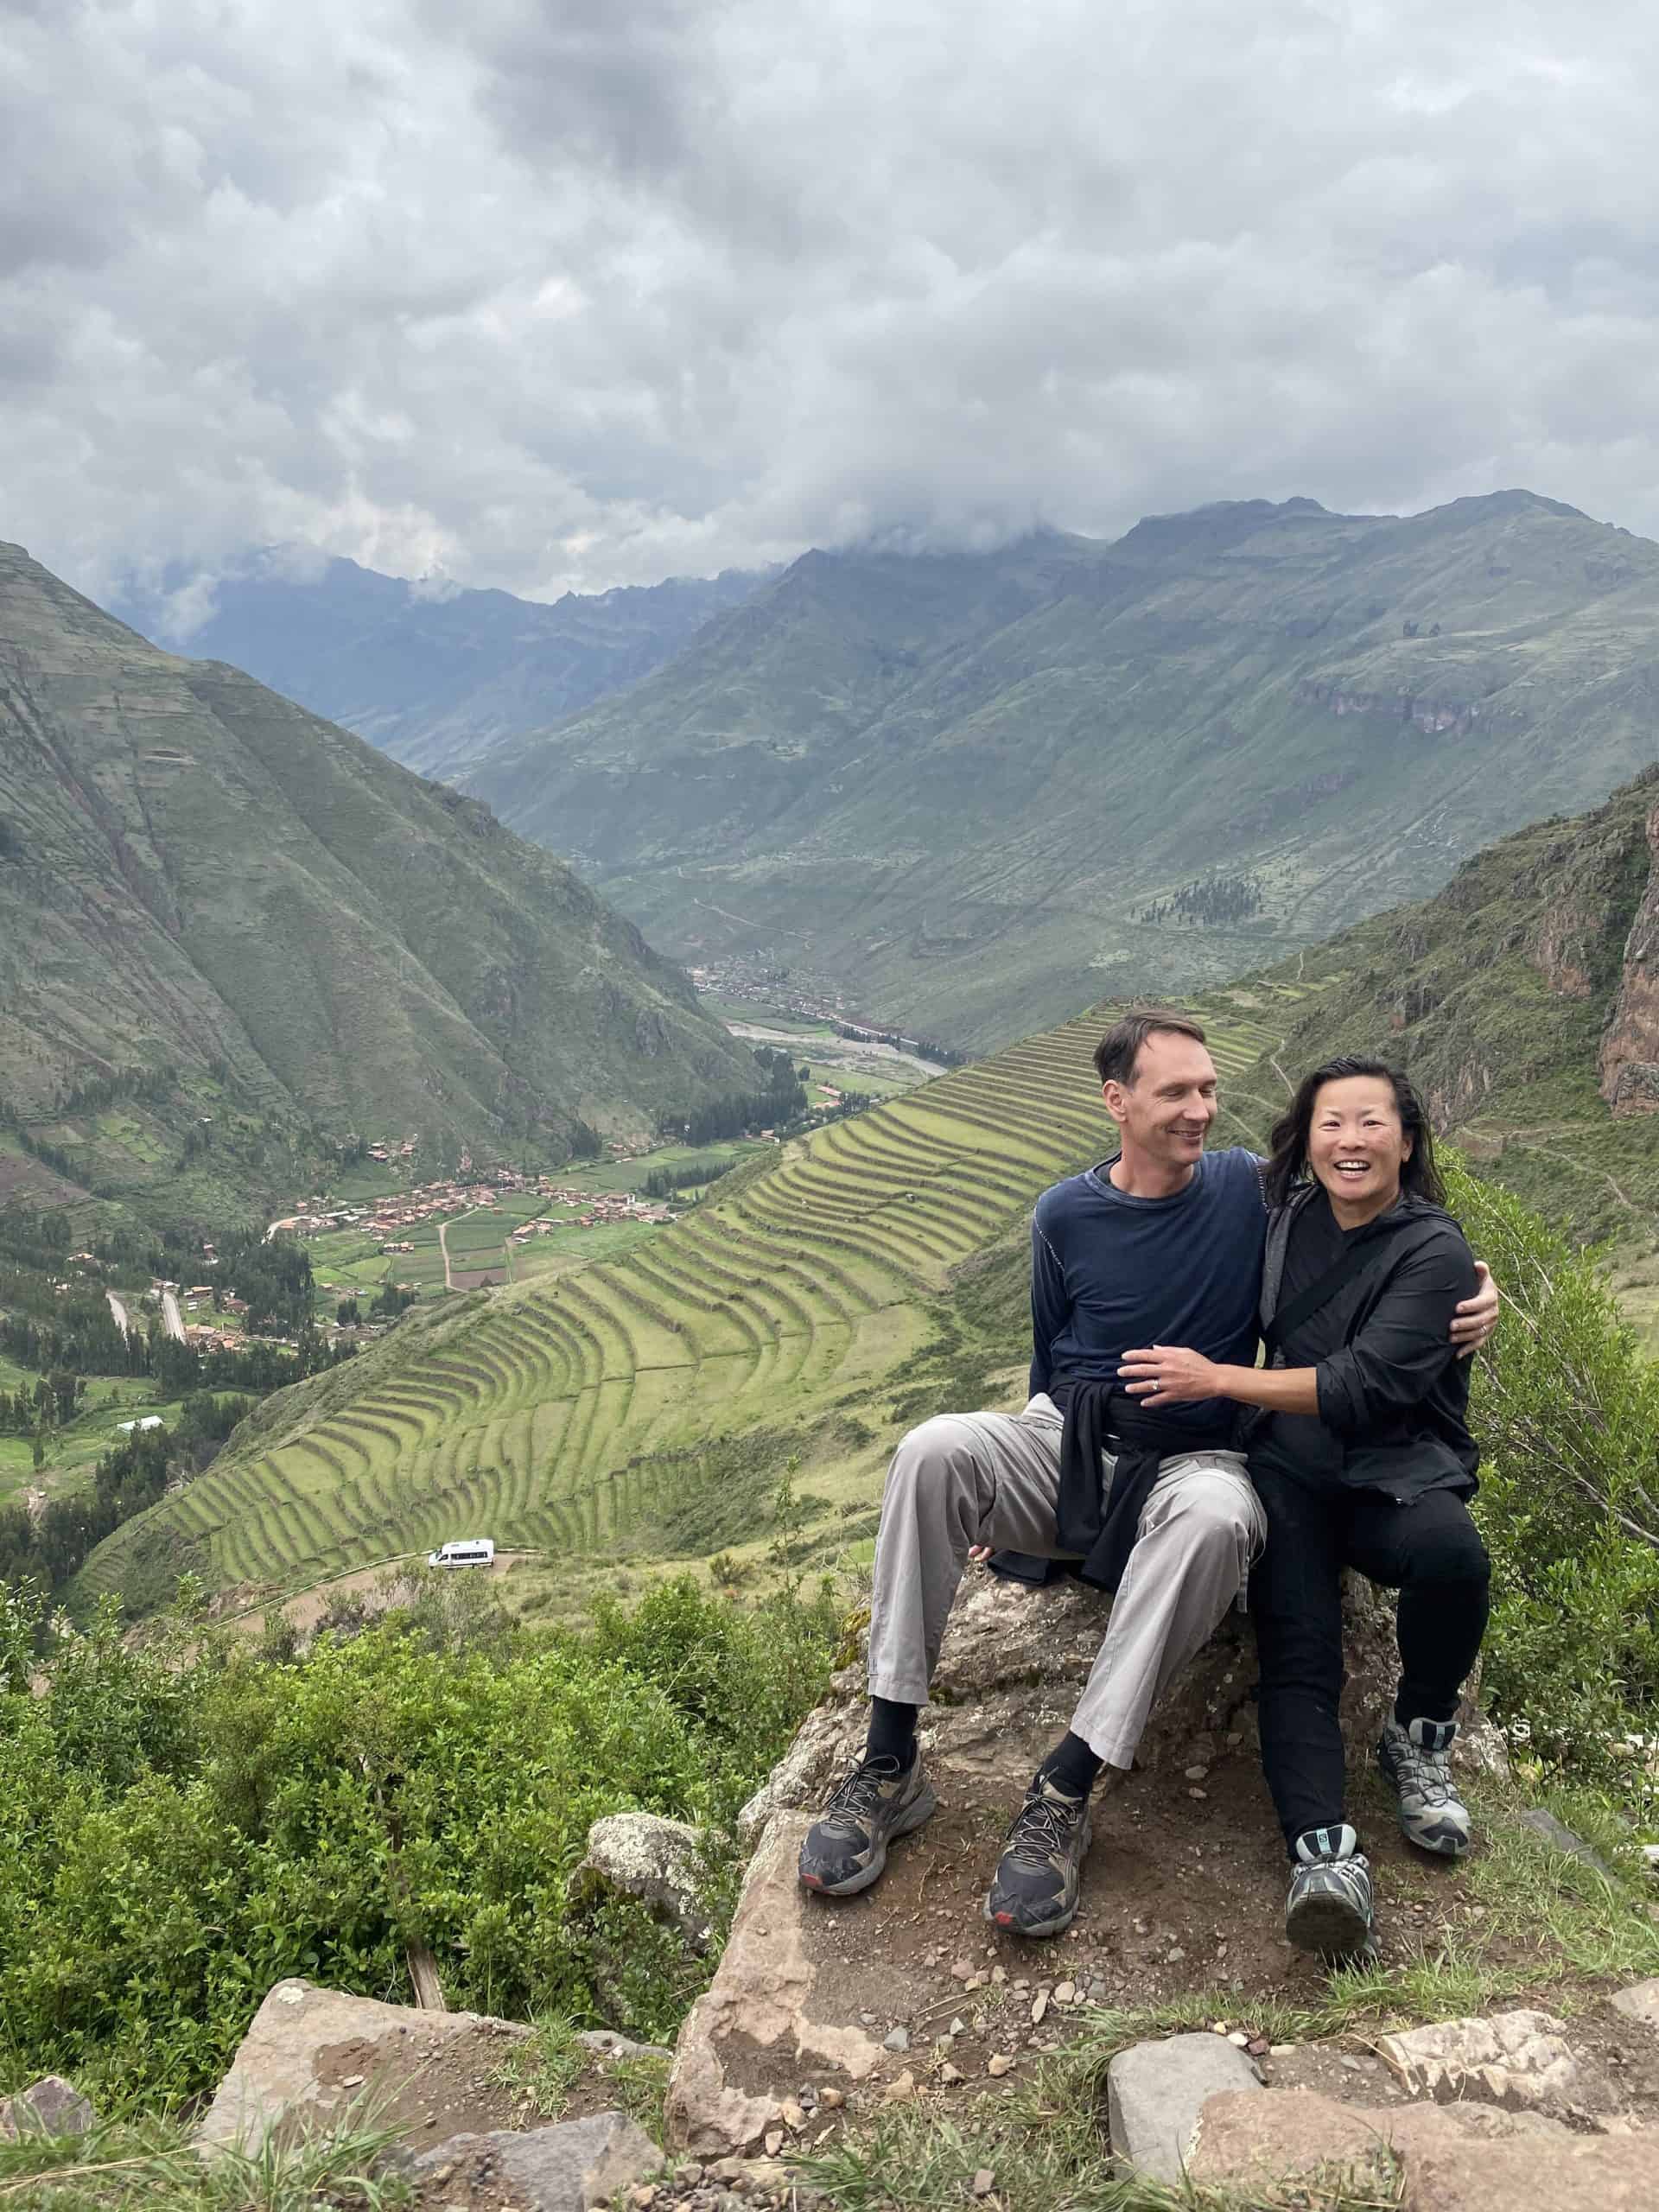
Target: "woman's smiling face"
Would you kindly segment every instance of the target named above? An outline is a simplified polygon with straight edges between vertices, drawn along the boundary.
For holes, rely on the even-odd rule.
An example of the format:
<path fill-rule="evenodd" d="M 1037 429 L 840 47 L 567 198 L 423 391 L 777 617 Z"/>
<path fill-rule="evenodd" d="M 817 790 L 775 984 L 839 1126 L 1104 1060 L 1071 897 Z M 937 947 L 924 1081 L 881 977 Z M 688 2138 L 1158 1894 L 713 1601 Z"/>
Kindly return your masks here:
<path fill-rule="evenodd" d="M 1413 1148 L 1405 1135 L 1392 1084 L 1385 1078 L 1355 1075 L 1322 1084 L 1315 1097 L 1307 1138 L 1309 1168 L 1328 1193 L 1339 1219 L 1363 1220 L 1384 1211 L 1399 1198 L 1402 1170 Z"/>

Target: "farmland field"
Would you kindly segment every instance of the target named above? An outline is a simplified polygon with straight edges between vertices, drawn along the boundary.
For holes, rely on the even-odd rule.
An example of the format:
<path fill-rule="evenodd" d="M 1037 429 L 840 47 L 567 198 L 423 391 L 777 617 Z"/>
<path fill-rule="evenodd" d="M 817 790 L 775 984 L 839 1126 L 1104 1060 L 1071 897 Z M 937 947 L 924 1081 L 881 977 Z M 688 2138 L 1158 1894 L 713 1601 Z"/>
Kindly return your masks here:
<path fill-rule="evenodd" d="M 31 1439 L 0 1434 L 0 1506 L 21 1502 L 26 1491 L 33 1486 L 54 1498 L 73 1492 L 88 1479 L 98 1459 L 120 1442 L 118 1422 L 156 1414 L 167 1421 L 177 1418 L 179 1402 L 162 1402 L 154 1384 L 145 1378 L 87 1376 L 85 1392 L 73 1423 L 49 1434 L 44 1464 L 38 1472 L 34 1470 Z M 0 1388 L 16 1389 L 21 1382 L 31 1389 L 37 1378 L 0 1361 Z"/>
<path fill-rule="evenodd" d="M 127 1546 L 163 1529 L 213 1583 L 276 1592 L 471 1531 L 548 1556 L 570 1576 L 742 1541 L 753 1530 L 779 1438 L 798 1441 L 812 1514 L 853 1528 L 875 1500 L 897 1418 L 890 1379 L 930 1337 L 941 1299 L 963 1263 L 1019 1226 L 1041 1188 L 1111 1147 L 1089 1057 L 1103 1020 L 1096 1010 L 747 1163 L 715 1198 L 620 1254 L 416 1311 L 359 1361 L 266 1407 L 207 1474 L 100 1546 L 81 1576 L 81 1595 L 119 1586 Z M 1254 1065 L 1274 1044 L 1296 1001 L 1260 983 L 1200 1001 L 1224 1076 Z M 1012 1341 L 1002 1382 L 1012 1391 L 1027 1348 Z M 537 1240 L 531 1250 L 602 1235 L 576 1230 Z"/>

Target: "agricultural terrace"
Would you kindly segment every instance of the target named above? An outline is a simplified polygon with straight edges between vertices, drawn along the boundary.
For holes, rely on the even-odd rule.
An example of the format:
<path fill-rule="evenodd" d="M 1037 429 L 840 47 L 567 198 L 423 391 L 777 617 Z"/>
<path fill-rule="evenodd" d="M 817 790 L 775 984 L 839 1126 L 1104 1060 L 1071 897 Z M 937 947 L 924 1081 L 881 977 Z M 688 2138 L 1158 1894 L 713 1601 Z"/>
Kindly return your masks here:
<path fill-rule="evenodd" d="M 614 1260 L 478 1294 L 454 1317 L 394 1331 L 358 1376 L 350 1368 L 276 1402 L 207 1473 L 105 1541 L 83 1571 L 81 1596 L 118 1586 L 124 1548 L 164 1533 L 218 1585 L 281 1592 L 472 1532 L 578 1562 L 650 1554 L 656 1533 L 701 1509 L 688 1486 L 718 1480 L 710 1446 L 853 1406 L 869 1413 L 887 1376 L 928 1338 L 930 1306 L 960 1264 L 1018 1225 L 1041 1188 L 1110 1147 L 1089 1057 L 1111 1009 L 1093 1011 L 744 1166 L 693 1212 Z M 1199 1001 L 1224 1075 L 1257 1063 L 1294 1009 L 1291 996 L 1260 984 Z M 855 1499 L 874 1501 L 883 1449 L 870 1444 L 855 1471 Z"/>

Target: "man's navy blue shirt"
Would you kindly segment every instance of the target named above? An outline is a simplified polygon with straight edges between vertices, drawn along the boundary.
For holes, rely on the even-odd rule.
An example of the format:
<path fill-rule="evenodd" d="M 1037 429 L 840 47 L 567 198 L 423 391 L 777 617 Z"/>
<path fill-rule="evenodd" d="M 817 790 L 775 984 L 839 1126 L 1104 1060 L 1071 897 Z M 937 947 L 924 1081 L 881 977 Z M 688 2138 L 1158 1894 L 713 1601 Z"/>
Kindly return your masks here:
<path fill-rule="evenodd" d="M 1033 1225 L 1033 1357 L 1030 1393 L 1046 1392 L 1063 1405 L 1068 1385 L 1087 1378 L 1116 1381 L 1125 1352 L 1155 1344 L 1188 1347 L 1218 1363 L 1253 1366 L 1258 1345 L 1258 1307 L 1267 1222 L 1258 1158 L 1242 1147 L 1202 1154 L 1188 1185 L 1173 1197 L 1154 1199 L 1125 1195 L 1108 1179 L 1118 1154 L 1046 1190 L 1036 1205 Z M 1236 1410 L 1228 1401 L 1212 1400 L 1158 1408 L 1160 1417 L 1211 1432 Z"/>

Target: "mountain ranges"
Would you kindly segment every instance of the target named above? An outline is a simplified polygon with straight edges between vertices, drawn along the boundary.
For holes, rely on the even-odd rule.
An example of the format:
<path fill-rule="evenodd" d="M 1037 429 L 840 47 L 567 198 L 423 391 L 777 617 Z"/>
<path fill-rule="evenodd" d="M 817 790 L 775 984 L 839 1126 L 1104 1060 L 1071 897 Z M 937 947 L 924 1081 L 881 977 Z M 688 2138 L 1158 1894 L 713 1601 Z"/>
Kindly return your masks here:
<path fill-rule="evenodd" d="M 184 661 L 149 645 L 11 545 L 0 547 L 0 1203 L 46 1160 L 69 1187 L 162 1206 L 173 1217 L 226 1219 L 307 1171 L 321 1141 L 416 1133 L 453 1161 L 461 1146 L 568 1145 L 582 1123 L 608 1130 L 649 1128 L 660 1109 L 754 1087 L 753 1059 L 702 1010 L 687 980 L 558 860 L 509 834 L 480 804 L 411 774 L 372 747 L 220 663 Z"/>
<path fill-rule="evenodd" d="M 131 583 L 110 606 L 120 620 L 168 647 L 230 663 L 319 715 L 352 728 L 404 764 L 428 776 L 453 779 L 493 743 L 531 730 L 645 676 L 684 645 L 707 621 L 748 597 L 764 578 L 736 572 L 539 602 L 429 580 L 410 582 L 294 548 L 267 548 L 219 577 L 168 573 L 149 587 Z"/>
<path fill-rule="evenodd" d="M 1655 759 L 1659 703 L 1659 546 L 1528 492 L 1504 492 L 1406 518 L 1332 514 L 1311 499 L 1235 503 L 1141 522 L 1116 543 L 1042 533 L 987 555 L 811 551 L 698 633 L 655 673 L 535 734 L 498 742 L 465 779 L 511 826 L 571 858 L 662 946 L 689 963 L 769 963 L 865 1015 L 971 1048 L 987 1048 L 1102 995 L 1187 989 L 1317 944 L 1353 920 L 1438 887 L 1467 854 L 1534 817 L 1593 803 Z"/>

